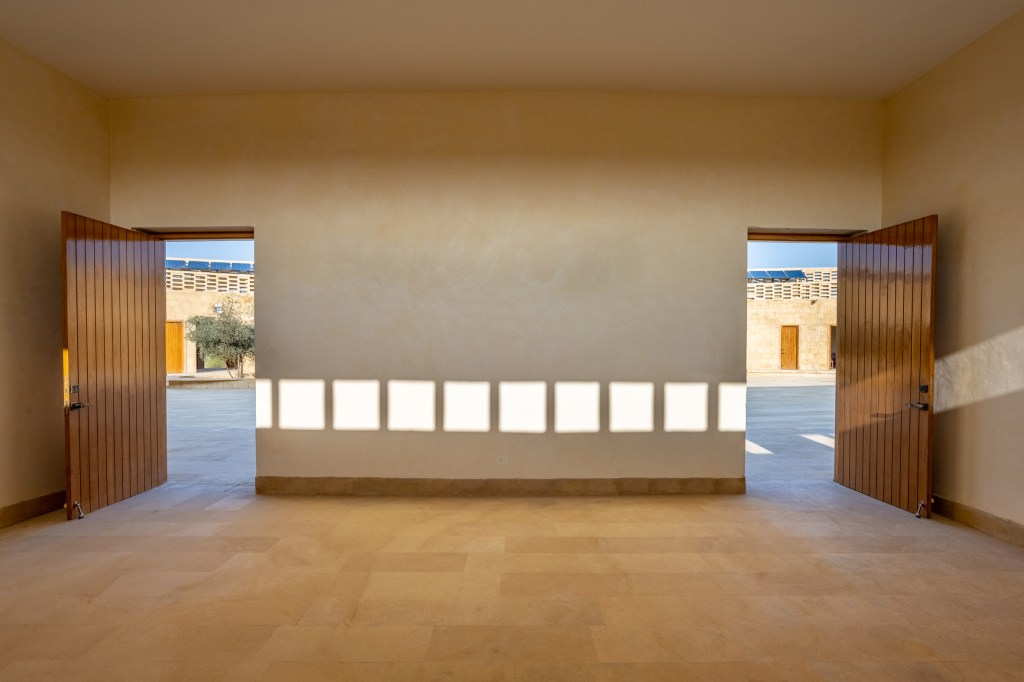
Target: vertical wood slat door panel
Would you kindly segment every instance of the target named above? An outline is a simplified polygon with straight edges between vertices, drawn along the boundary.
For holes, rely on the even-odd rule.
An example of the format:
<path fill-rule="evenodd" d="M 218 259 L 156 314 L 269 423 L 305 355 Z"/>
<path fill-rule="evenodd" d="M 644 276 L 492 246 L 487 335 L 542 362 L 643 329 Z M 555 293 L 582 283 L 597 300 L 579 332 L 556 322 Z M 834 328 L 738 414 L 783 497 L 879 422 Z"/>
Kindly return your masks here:
<path fill-rule="evenodd" d="M 70 393 L 69 364 L 77 360 L 79 352 L 79 343 L 77 331 L 67 335 L 69 308 L 78 308 L 77 255 L 78 242 L 73 221 L 70 225 L 62 219 L 62 243 L 64 251 L 62 258 L 62 289 L 64 297 L 62 308 L 62 328 L 65 332 L 64 345 L 65 356 L 63 361 L 65 410 L 74 396 Z M 66 418 L 65 423 L 66 462 L 67 499 L 77 499 L 81 498 L 80 481 L 80 464 L 77 457 L 71 457 L 69 453 L 77 453 L 81 451 L 80 431 L 77 424 Z"/>
<path fill-rule="evenodd" d="M 878 247 L 877 233 L 871 233 L 869 241 L 868 261 L 866 271 L 866 287 L 867 311 L 868 317 L 865 324 L 867 340 L 864 351 L 866 359 L 867 371 L 866 379 L 868 392 L 867 403 L 872 406 L 877 404 L 877 378 L 878 358 L 876 350 L 878 333 L 877 310 L 878 261 L 877 257 Z M 865 422 L 868 455 L 864 472 L 864 489 L 870 496 L 875 497 L 875 472 L 877 465 L 877 421 L 872 418 Z"/>
<path fill-rule="evenodd" d="M 120 352 L 118 382 L 121 400 L 120 405 L 120 428 L 118 434 L 121 443 L 120 464 L 122 479 L 119 494 L 124 498 L 132 495 L 132 486 L 130 464 L 130 451 L 128 447 L 130 440 L 130 416 L 128 371 L 129 365 L 129 346 L 130 312 L 128 304 L 129 298 L 129 281 L 126 275 L 127 267 L 127 235 L 120 231 L 116 231 L 116 239 L 118 250 L 118 275 L 120 322 L 119 328 L 120 344 Z"/>
<path fill-rule="evenodd" d="M 135 429 L 134 446 L 137 453 L 144 453 L 145 432 L 146 424 L 144 407 L 145 403 L 145 385 L 142 375 L 141 369 L 144 365 L 144 359 L 142 335 L 141 331 L 144 327 L 143 293 L 142 289 L 144 282 L 141 276 L 142 267 L 140 242 L 139 235 L 132 233 L 130 237 L 132 244 L 132 255 L 133 263 L 132 275 L 135 282 L 135 311 L 139 333 L 132 333 L 136 366 L 140 370 L 132 373 L 135 386 Z M 142 492 L 147 489 L 145 480 L 146 458 L 141 456 L 133 458 L 137 491 Z"/>
<path fill-rule="evenodd" d="M 919 375 L 922 362 L 923 322 L 923 287 L 917 287 L 914 293 L 914 325 L 912 329 L 914 337 L 912 344 L 913 357 L 912 378 Z M 914 277 L 919 280 L 923 278 L 924 265 L 923 260 L 924 254 L 921 243 L 924 235 L 924 228 L 923 221 L 915 221 L 914 260 Z M 921 467 L 916 458 L 911 457 L 909 461 L 910 469 L 907 484 L 909 501 L 913 501 L 919 495 L 918 488 L 918 472 Z M 914 415 L 915 426 L 913 434 L 916 441 L 920 441 L 920 434 L 925 427 L 923 414 L 919 412 Z M 911 393 L 917 393 L 912 388 Z M 915 446 L 912 442 L 911 450 Z"/>
<path fill-rule="evenodd" d="M 61 215 L 64 289 L 63 328 L 67 362 L 65 386 L 78 386 L 78 391 L 65 396 L 65 427 L 68 519 L 74 518 L 76 501 L 88 513 L 166 482 L 166 377 L 163 364 L 164 340 L 164 243 L 159 239 L 66 212 Z M 84 407 L 72 408 L 72 403 L 81 403 Z"/>
<path fill-rule="evenodd" d="M 884 469 L 882 498 L 887 504 L 892 504 L 893 498 L 894 463 L 898 460 L 898 452 L 894 445 L 898 428 L 897 424 L 903 412 L 898 406 L 898 394 L 899 384 L 896 380 L 896 373 L 899 362 L 896 356 L 896 291 L 897 279 L 895 263 L 899 233 L 897 229 L 895 238 L 886 245 L 884 261 L 887 284 L 885 302 L 885 326 L 886 354 L 891 360 L 885 367 L 885 393 L 887 412 L 893 414 L 892 418 L 886 420 L 884 439 Z"/>
<path fill-rule="evenodd" d="M 152 454 L 151 432 L 150 391 L 149 382 L 143 380 L 141 402 L 142 407 L 140 452 L 144 453 L 144 476 L 143 489 L 148 491 L 152 486 L 152 472 L 151 468 Z M 147 283 L 148 253 L 140 239 L 139 260 L 139 267 L 141 302 L 140 310 L 143 321 L 150 319 L 150 298 Z M 148 371 L 151 360 L 150 355 L 150 325 L 144 323 L 140 328 L 141 349 L 140 374 L 144 377 Z"/>
<path fill-rule="evenodd" d="M 156 333 L 158 347 L 155 355 L 157 364 L 156 371 L 161 380 L 157 386 L 158 393 L 156 402 L 157 414 L 156 418 L 157 444 L 157 478 L 156 485 L 161 485 L 167 481 L 167 442 L 166 369 L 162 366 L 166 355 L 166 339 L 164 334 Z M 155 310 L 160 319 L 166 320 L 165 253 L 165 245 L 161 243 L 161 248 L 154 252 L 155 263 L 152 269 L 153 281 L 152 287 L 156 297 Z M 160 327 L 154 327 L 154 331 L 159 332 Z"/>
<path fill-rule="evenodd" d="M 923 515 L 930 515 L 931 499 L 932 405 L 934 401 L 934 340 L 936 215 L 846 240 L 839 245 L 839 300 L 837 310 L 840 341 L 837 351 L 836 430 L 835 480 L 842 485 L 912 512 L 924 501 Z M 926 403 L 926 409 L 909 408 L 910 403 Z"/>
<path fill-rule="evenodd" d="M 116 500 L 115 467 L 114 455 L 116 447 L 116 440 L 113 436 L 113 412 L 114 408 L 112 343 L 114 324 L 114 314 L 111 295 L 112 279 L 112 266 L 110 250 L 110 224 L 94 222 L 94 227 L 100 234 L 99 251 L 100 279 L 102 286 L 102 314 L 99 319 L 104 321 L 101 325 L 103 354 L 102 358 L 103 390 L 101 397 L 102 411 L 103 452 L 105 477 L 103 497 L 109 500 Z"/>

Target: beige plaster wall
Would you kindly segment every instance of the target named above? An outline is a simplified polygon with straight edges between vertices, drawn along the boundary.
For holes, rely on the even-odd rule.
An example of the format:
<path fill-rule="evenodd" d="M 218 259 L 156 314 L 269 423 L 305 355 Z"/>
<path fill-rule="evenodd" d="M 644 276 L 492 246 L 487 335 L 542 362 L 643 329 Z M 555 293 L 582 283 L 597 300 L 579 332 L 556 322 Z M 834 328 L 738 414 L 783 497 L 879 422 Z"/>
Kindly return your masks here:
<path fill-rule="evenodd" d="M 788 325 L 798 326 L 798 370 L 803 371 L 820 371 L 830 369 L 830 355 L 831 329 L 837 322 L 837 303 L 836 299 L 806 300 L 747 300 L 747 370 L 752 372 L 765 371 L 780 371 L 781 359 L 781 326 Z"/>
<path fill-rule="evenodd" d="M 940 496 L 1024 524 L 1024 432 L 1020 426 L 1024 408 L 1024 307 L 1018 295 L 1024 243 L 1024 16 L 1018 14 L 886 102 L 884 223 L 891 224 L 937 212 L 939 217 L 935 447 L 934 489 Z"/>
<path fill-rule="evenodd" d="M 7 43 L 0 40 L 0 253 L 4 254 L 0 274 L 0 428 L 0 508 L 64 489 L 64 441 L 61 378 L 61 319 L 60 210 L 68 210 L 107 220 L 109 212 L 109 163 L 107 107 L 105 100 Z"/>
<path fill-rule="evenodd" d="M 743 434 L 717 432 L 717 384 L 744 381 L 746 232 L 748 226 L 874 228 L 880 217 L 882 107 L 874 102 L 587 94 L 344 94 L 123 99 L 112 101 L 112 219 L 123 225 L 254 225 L 261 281 L 257 305 L 260 374 L 276 383 L 282 379 L 476 380 L 492 382 L 492 430 L 488 433 L 339 432 L 331 429 L 329 395 L 326 430 L 294 431 L 272 427 L 258 432 L 258 473 L 265 476 L 506 477 L 738 477 L 744 472 Z M 548 433 L 506 434 L 496 431 L 496 382 L 506 380 L 599 381 L 625 381 L 710 383 L 709 432 L 662 433 L 658 398 L 655 433 L 608 433 L 607 414 L 600 434 L 554 434 L 549 391 Z"/>

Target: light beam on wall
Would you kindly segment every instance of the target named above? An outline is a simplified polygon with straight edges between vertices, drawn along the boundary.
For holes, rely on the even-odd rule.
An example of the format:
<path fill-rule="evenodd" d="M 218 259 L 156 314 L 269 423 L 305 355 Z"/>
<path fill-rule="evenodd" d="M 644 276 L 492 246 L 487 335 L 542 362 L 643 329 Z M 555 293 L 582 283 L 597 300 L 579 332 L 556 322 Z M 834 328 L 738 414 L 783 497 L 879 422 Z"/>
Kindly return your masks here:
<path fill-rule="evenodd" d="M 490 382 L 465 382 L 449 381 L 444 383 L 443 412 L 443 427 L 445 431 L 456 432 L 486 432 L 490 430 Z"/>
<path fill-rule="evenodd" d="M 555 433 L 588 433 L 600 431 L 600 384 L 596 382 L 556 382 L 554 387 L 555 391 Z"/>
<path fill-rule="evenodd" d="M 499 428 L 501 432 L 522 433 L 542 433 L 546 431 L 547 425 L 546 408 L 547 404 L 546 393 L 546 382 L 499 382 Z"/>
<path fill-rule="evenodd" d="M 937 359 L 935 365 L 934 409 L 937 414 L 1018 392 L 1024 390 L 1024 327 L 1019 327 L 1008 332 L 994 336 L 979 343 Z"/>
<path fill-rule="evenodd" d="M 703 432 L 708 430 L 708 399 L 709 387 L 706 382 L 678 383 L 673 382 L 664 384 L 664 431 L 669 432 Z"/>
<path fill-rule="evenodd" d="M 279 406 L 278 423 L 280 429 L 307 430 L 321 430 L 325 428 L 325 380 L 299 380 L 281 379 L 278 383 L 278 396 Z"/>
<path fill-rule="evenodd" d="M 744 432 L 746 428 L 746 383 L 720 383 L 718 394 L 718 430 L 722 432 Z"/>
<path fill-rule="evenodd" d="M 388 380 L 388 429 L 394 431 L 432 431 L 436 430 L 435 383 L 431 381 Z"/>
<path fill-rule="evenodd" d="M 649 432 L 654 430 L 654 384 L 649 382 L 611 382 L 609 386 L 609 430 L 613 432 Z"/>
<path fill-rule="evenodd" d="M 380 382 L 376 380 L 335 380 L 332 384 L 333 426 L 334 430 L 367 430 L 371 431 L 380 429 Z"/>

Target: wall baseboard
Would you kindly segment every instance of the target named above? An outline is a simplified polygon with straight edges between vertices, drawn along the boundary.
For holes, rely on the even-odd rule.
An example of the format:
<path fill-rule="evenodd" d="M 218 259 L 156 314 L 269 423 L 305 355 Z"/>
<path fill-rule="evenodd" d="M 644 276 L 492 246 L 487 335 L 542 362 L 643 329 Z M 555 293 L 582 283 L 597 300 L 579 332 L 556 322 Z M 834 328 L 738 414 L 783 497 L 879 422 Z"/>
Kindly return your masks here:
<path fill-rule="evenodd" d="M 710 494 L 745 494 L 745 478 L 653 478 L 575 479 L 455 479 L 256 476 L 256 494 L 273 495 L 401 496 L 452 497 L 595 496 Z"/>
<path fill-rule="evenodd" d="M 11 526 L 21 522 L 62 508 L 66 500 L 66 492 L 62 490 L 56 492 L 6 506 L 0 508 L 0 528 Z"/>
<path fill-rule="evenodd" d="M 933 494 L 932 512 L 936 513 L 1009 543 L 1024 547 L 1024 525 L 1011 520 L 1002 518 L 970 506 L 946 499 Z"/>

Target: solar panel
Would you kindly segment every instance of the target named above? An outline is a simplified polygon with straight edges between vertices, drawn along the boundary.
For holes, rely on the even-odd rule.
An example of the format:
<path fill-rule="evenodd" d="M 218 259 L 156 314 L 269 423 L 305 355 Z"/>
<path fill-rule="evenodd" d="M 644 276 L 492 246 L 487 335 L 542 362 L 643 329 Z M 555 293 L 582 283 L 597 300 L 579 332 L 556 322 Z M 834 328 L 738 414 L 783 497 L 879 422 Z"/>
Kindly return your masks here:
<path fill-rule="evenodd" d="M 766 271 L 762 270 L 755 270 L 751 271 L 748 271 L 748 278 L 753 279 L 768 279 L 769 277 Z"/>
<path fill-rule="evenodd" d="M 773 279 L 788 279 L 786 272 L 781 270 L 768 270 L 768 276 Z"/>
<path fill-rule="evenodd" d="M 230 270 L 238 272 L 253 272 L 253 264 L 249 263 L 239 263 L 231 263 Z"/>
<path fill-rule="evenodd" d="M 169 269 L 179 268 L 183 268 L 187 267 L 187 261 L 183 260 L 173 259 L 167 259 L 165 262 L 165 268 L 171 268 Z"/>
<path fill-rule="evenodd" d="M 211 262 L 211 269 L 217 271 L 230 270 L 230 263 L 224 262 Z"/>
<path fill-rule="evenodd" d="M 788 278 L 793 279 L 807 279 L 806 274 L 801 270 L 787 270 L 783 272 L 785 272 Z"/>
<path fill-rule="evenodd" d="M 189 269 L 193 269 L 206 270 L 211 269 L 211 265 L 210 261 L 192 260 L 187 261 L 187 266 Z"/>

